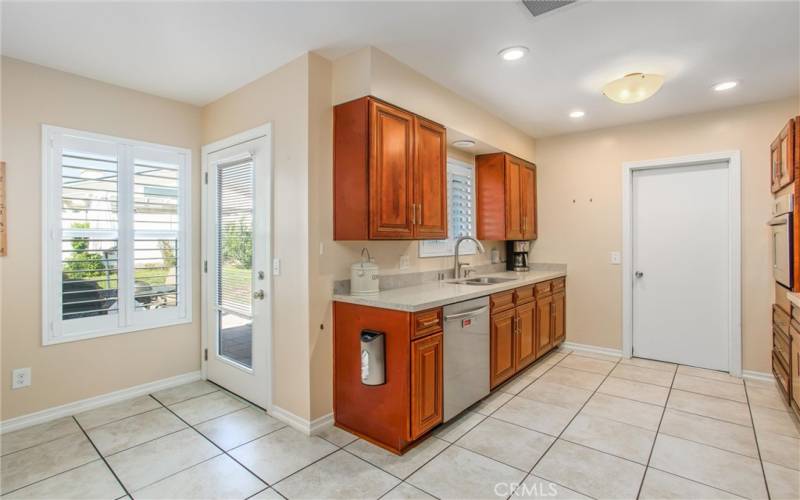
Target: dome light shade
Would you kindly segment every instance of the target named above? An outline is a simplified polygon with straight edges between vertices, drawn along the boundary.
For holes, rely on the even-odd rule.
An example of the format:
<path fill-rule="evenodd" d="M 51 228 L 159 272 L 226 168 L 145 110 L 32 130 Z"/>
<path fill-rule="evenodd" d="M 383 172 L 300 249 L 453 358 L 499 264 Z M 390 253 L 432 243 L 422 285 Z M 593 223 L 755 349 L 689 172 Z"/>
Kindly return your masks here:
<path fill-rule="evenodd" d="M 475 141 L 467 139 L 463 139 L 461 140 L 457 140 L 452 143 L 453 146 L 461 148 L 470 148 L 475 146 Z"/>
<path fill-rule="evenodd" d="M 632 73 L 606 84 L 603 88 L 603 94 L 610 99 L 618 103 L 625 104 L 637 103 L 645 100 L 653 96 L 662 86 L 664 79 L 662 75 L 654 74 Z"/>

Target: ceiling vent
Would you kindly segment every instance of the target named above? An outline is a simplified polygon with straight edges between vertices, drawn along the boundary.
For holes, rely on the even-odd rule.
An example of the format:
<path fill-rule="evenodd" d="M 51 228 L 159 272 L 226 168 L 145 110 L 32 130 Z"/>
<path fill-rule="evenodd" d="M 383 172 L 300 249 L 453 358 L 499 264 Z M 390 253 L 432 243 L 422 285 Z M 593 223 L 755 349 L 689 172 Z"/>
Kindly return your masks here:
<path fill-rule="evenodd" d="M 577 0 L 522 0 L 522 2 L 534 17 L 542 15 L 575 2 Z"/>

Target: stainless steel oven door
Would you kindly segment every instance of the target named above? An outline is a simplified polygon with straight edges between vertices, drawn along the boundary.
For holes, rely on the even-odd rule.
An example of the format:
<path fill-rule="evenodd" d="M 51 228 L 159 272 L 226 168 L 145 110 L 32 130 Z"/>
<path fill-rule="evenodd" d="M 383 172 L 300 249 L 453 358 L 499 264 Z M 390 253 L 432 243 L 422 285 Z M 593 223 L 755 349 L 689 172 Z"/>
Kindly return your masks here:
<path fill-rule="evenodd" d="M 771 227 L 772 237 L 773 272 L 774 278 L 780 284 L 790 289 L 792 288 L 793 253 L 792 222 L 792 215 L 789 213 L 774 217 L 769 223 Z"/>

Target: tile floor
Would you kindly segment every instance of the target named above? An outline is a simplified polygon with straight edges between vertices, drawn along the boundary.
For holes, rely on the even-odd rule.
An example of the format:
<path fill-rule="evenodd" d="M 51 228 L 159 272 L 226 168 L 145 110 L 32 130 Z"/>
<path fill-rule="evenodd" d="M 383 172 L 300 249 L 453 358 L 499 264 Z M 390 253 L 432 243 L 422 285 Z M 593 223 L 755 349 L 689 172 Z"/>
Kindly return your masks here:
<path fill-rule="evenodd" d="M 551 497 L 564 498 L 751 498 L 800 499 L 800 428 L 772 383 L 736 379 L 722 373 L 639 359 L 628 359 L 564 351 L 553 352 L 400 458 L 334 427 L 309 438 L 208 382 L 196 382 L 26 429 L 2 436 L 2 496 L 10 498 L 242 498 L 451 499 Z"/>

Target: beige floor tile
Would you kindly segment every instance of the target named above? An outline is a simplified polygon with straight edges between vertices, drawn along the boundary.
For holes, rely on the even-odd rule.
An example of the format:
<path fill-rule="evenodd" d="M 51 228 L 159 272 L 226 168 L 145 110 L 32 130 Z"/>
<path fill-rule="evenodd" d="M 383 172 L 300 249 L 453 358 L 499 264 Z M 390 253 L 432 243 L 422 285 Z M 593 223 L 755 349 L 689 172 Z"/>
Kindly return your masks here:
<path fill-rule="evenodd" d="M 374 465 L 403 480 L 447 447 L 449 443 L 435 437 L 430 437 L 401 455 L 396 455 L 366 441 L 360 439 L 352 443 L 344 449 Z"/>
<path fill-rule="evenodd" d="M 180 417 L 191 425 L 195 425 L 206 421 L 238 410 L 246 407 L 247 405 L 241 401 L 221 391 L 217 391 L 209 394 L 184 401 L 170 406 L 170 409 Z"/>
<path fill-rule="evenodd" d="M 398 479 L 344 451 L 340 450 L 274 485 L 275 489 L 285 497 L 293 499 L 341 499 L 345 500 L 356 499 L 378 498 L 400 483 Z"/>
<path fill-rule="evenodd" d="M 640 500 L 662 500 L 673 499 L 677 500 L 692 499 L 714 500 L 725 499 L 737 499 L 741 497 L 721 490 L 658 470 L 651 467 L 646 472 L 640 495 Z"/>
<path fill-rule="evenodd" d="M 798 471 L 769 463 L 764 463 L 764 470 L 771 498 L 777 500 L 795 500 L 800 498 L 800 474 Z"/>
<path fill-rule="evenodd" d="M 751 409 L 754 425 L 758 434 L 765 431 L 792 437 L 800 438 L 800 425 L 791 413 L 758 406 L 752 406 Z"/>
<path fill-rule="evenodd" d="M 557 483 L 586 495 L 596 498 L 633 499 L 637 495 L 645 467 L 639 464 L 582 446 L 564 441 L 559 439 L 537 465 L 532 472 L 538 476 Z"/>
<path fill-rule="evenodd" d="M 498 484 L 520 483 L 525 476 L 523 472 L 459 447 L 450 447 L 426 465 L 409 477 L 408 482 L 441 499 L 477 499 L 498 498 L 495 492 Z M 510 486 L 507 494 L 511 493 Z"/>
<path fill-rule="evenodd" d="M 72 433 L 82 432 L 72 417 L 65 417 L 53 421 L 47 422 L 4 434 L 0 440 L 0 446 L 3 455 L 14 452 L 65 436 Z"/>
<path fill-rule="evenodd" d="M 263 490 L 257 494 L 250 497 L 248 500 L 282 500 L 285 498 L 271 488 Z"/>
<path fill-rule="evenodd" d="M 286 425 L 261 410 L 251 406 L 202 423 L 196 426 L 196 429 L 226 451 L 282 428 Z"/>
<path fill-rule="evenodd" d="M 669 392 L 669 388 L 655 385 L 637 382 L 630 380 L 612 377 L 608 377 L 598 389 L 597 392 L 647 403 L 665 406 Z"/>
<path fill-rule="evenodd" d="M 520 393 L 519 397 L 547 403 L 569 409 L 578 410 L 589 398 L 592 394 L 592 391 L 554 383 L 546 380 L 537 380 Z"/>
<path fill-rule="evenodd" d="M 673 373 L 665 370 L 648 368 L 626 364 L 618 364 L 609 375 L 612 377 L 621 378 L 639 382 L 648 383 L 665 387 L 670 387 L 673 379 Z"/>
<path fill-rule="evenodd" d="M 752 457 L 758 459 L 758 452 L 752 428 L 715 419 L 687 413 L 667 408 L 658 432 L 697 442 Z"/>
<path fill-rule="evenodd" d="M 332 443 L 337 446 L 342 447 L 346 446 L 356 440 L 359 437 L 332 425 L 316 434 L 318 436 Z"/>
<path fill-rule="evenodd" d="M 487 417 L 483 415 L 475 412 L 468 412 L 461 413 L 456 419 L 450 421 L 437 429 L 434 433 L 435 436 L 451 443 L 457 440 Z"/>
<path fill-rule="evenodd" d="M 490 417 L 478 425 L 457 441 L 456 445 L 470 450 L 524 471 L 529 471 L 556 438 Z"/>
<path fill-rule="evenodd" d="M 91 410 L 77 414 L 75 417 L 80 425 L 87 430 L 118 420 L 155 409 L 162 406 L 150 396 L 142 396 L 135 398 L 126 400 L 110 405 Z"/>
<path fill-rule="evenodd" d="M 560 437 L 565 440 L 646 465 L 656 434 L 655 432 L 612 420 L 589 415 L 579 414 L 573 420 Z"/>
<path fill-rule="evenodd" d="M 687 375 L 681 372 L 679 367 L 678 373 L 675 377 L 672 388 L 736 401 L 746 403 L 747 399 L 743 385 Z"/>
<path fill-rule="evenodd" d="M 592 358 L 576 354 L 572 354 L 567 356 L 558 363 L 558 366 L 596 373 L 603 375 L 607 375 L 612 370 L 616 364 L 616 362 Z"/>
<path fill-rule="evenodd" d="M 628 424 L 652 431 L 656 431 L 663 412 L 662 407 L 605 394 L 596 393 L 581 410 L 582 414 L 600 417 Z"/>
<path fill-rule="evenodd" d="M 745 384 L 749 402 L 752 406 L 761 406 L 783 411 L 791 411 L 782 394 L 778 391 L 777 387 L 754 385 L 749 381 Z"/>
<path fill-rule="evenodd" d="M 316 436 L 307 436 L 289 427 L 285 427 L 230 451 L 230 455 L 269 484 L 273 484 L 333 452 L 338 448 L 334 445 Z"/>
<path fill-rule="evenodd" d="M 219 390 L 219 387 L 204 380 L 199 380 L 194 382 L 189 383 L 156 392 L 152 394 L 156 399 L 166 406 L 172 405 L 185 400 L 196 397 L 208 394 Z"/>
<path fill-rule="evenodd" d="M 668 472 L 726 491 L 750 498 L 765 498 L 766 494 L 761 466 L 758 460 L 727 451 L 659 433 L 649 466 Z"/>
<path fill-rule="evenodd" d="M 102 455 L 107 456 L 160 437 L 178 431 L 188 426 L 165 408 L 160 408 L 97 427 L 86 432 Z"/>
<path fill-rule="evenodd" d="M 769 462 L 789 468 L 800 470 L 800 439 L 788 436 L 762 431 L 757 434 L 758 443 L 761 459 L 765 462 Z"/>
<path fill-rule="evenodd" d="M 490 415 L 515 396 L 511 394 L 500 391 L 494 391 L 493 393 L 485 398 L 480 402 L 472 407 L 472 410 L 483 415 Z"/>
<path fill-rule="evenodd" d="M 671 363 L 660 361 L 634 357 L 630 358 L 623 358 L 620 360 L 620 364 L 625 365 L 647 368 L 665 371 L 672 373 L 676 372 L 677 365 Z"/>
<path fill-rule="evenodd" d="M 197 432 L 191 429 L 185 429 L 177 432 L 107 457 L 108 463 L 129 491 L 135 491 L 151 484 L 177 472 L 202 462 L 221 453 L 219 449 L 214 446 Z"/>
<path fill-rule="evenodd" d="M 89 441 L 83 433 L 72 433 L 64 437 L 3 456 L 0 462 L 0 493 L 3 494 L 85 464 L 100 458 Z"/>
<path fill-rule="evenodd" d="M 743 379 L 729 375 L 729 373 L 720 371 L 688 366 L 684 365 L 679 365 L 677 372 L 680 376 L 681 374 L 713 380 L 740 385 L 743 385 Z"/>
<path fill-rule="evenodd" d="M 586 358 L 590 358 L 600 360 L 609 361 L 615 363 L 619 362 L 623 358 L 620 356 L 610 355 L 599 353 L 592 352 L 588 351 L 574 351 L 571 356 L 578 356 Z"/>
<path fill-rule="evenodd" d="M 435 498 L 419 489 L 407 483 L 404 482 L 399 484 L 388 493 L 381 498 L 381 500 L 435 500 Z"/>
<path fill-rule="evenodd" d="M 571 410 L 541 402 L 519 397 L 515 397 L 494 413 L 493 417 L 553 436 L 557 436 L 567 425 L 578 409 Z"/>
<path fill-rule="evenodd" d="M 229 457 L 225 455 L 220 455 L 170 476 L 135 492 L 136 499 L 192 500 L 246 498 L 264 489 L 268 486 Z"/>
<path fill-rule="evenodd" d="M 602 375 L 563 367 L 556 365 L 539 379 L 544 381 L 578 388 L 593 391 L 601 384 L 605 377 Z"/>
<path fill-rule="evenodd" d="M 545 355 L 539 359 L 534 363 L 534 366 L 543 365 L 550 365 L 554 364 L 558 362 L 570 353 L 561 351 L 558 350 L 554 350 Z"/>
<path fill-rule="evenodd" d="M 750 412 L 747 404 L 679 390 L 672 390 L 667 403 L 667 407 L 699 415 L 715 418 L 742 425 L 751 426 Z"/>
<path fill-rule="evenodd" d="M 511 498 L 517 499 L 520 498 L 534 498 L 539 499 L 544 498 L 560 500 L 589 500 L 590 498 L 575 491 L 548 480 L 539 477 L 531 473 L 516 489 Z"/>
<path fill-rule="evenodd" d="M 3 496 L 4 499 L 29 499 L 33 500 L 50 499 L 57 499 L 61 500 L 70 499 L 80 500 L 91 499 L 115 499 L 125 495 L 125 491 L 102 460 L 97 460 L 51 477 Z"/>
<path fill-rule="evenodd" d="M 529 373 L 527 374 L 520 374 L 515 377 L 498 388 L 497 390 L 510 394 L 515 395 L 520 392 L 533 382 L 539 378 L 538 376 Z"/>

